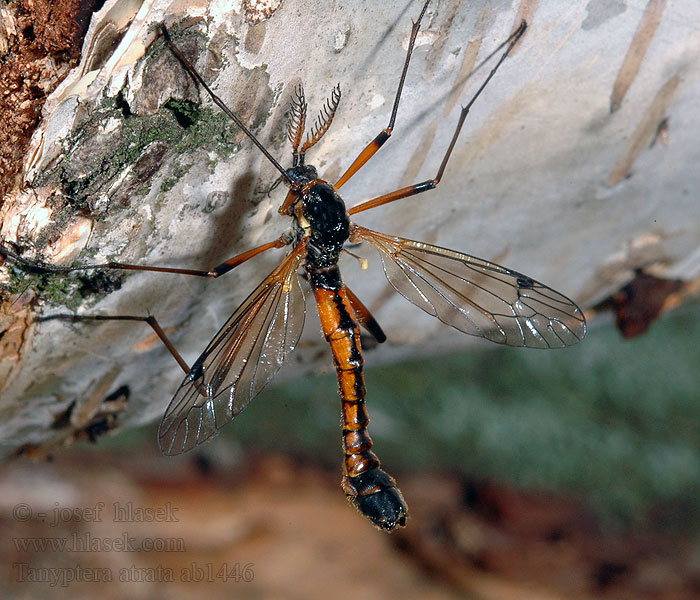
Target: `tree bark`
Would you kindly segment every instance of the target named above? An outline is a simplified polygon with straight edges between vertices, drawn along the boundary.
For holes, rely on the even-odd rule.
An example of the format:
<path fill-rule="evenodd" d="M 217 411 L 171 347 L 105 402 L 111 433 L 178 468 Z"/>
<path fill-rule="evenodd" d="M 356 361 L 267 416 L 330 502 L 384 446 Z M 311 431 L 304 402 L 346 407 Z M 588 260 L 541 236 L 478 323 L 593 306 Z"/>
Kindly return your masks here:
<path fill-rule="evenodd" d="M 625 284 L 639 267 L 667 277 L 693 279 L 700 270 L 700 182 L 698 37 L 692 24 L 700 21 L 700 8 L 652 0 L 634 5 L 605 1 L 492 3 L 441 0 L 429 5 L 409 70 L 392 139 L 341 191 L 348 206 L 435 175 L 455 126 L 460 106 L 469 100 L 501 54 L 488 58 L 525 18 L 529 30 L 471 110 L 439 188 L 356 216 L 359 223 L 373 229 L 468 252 L 525 273 L 569 296 L 585 309 Z M 171 3 L 161 0 L 108 2 L 92 19 L 80 64 L 51 96 L 28 153 L 22 186 L 8 196 L 2 210 L 2 239 L 32 258 L 63 264 L 107 261 L 206 269 L 242 251 L 277 237 L 290 223 L 276 213 L 285 195 L 281 187 L 271 191 L 279 173 L 191 80 L 156 34 L 155 25 L 164 21 L 179 46 L 216 91 L 286 168 L 292 163 L 286 137 L 286 114 L 294 87 L 303 81 L 311 120 L 339 82 L 343 95 L 331 129 L 307 157 L 323 178 L 334 182 L 357 154 L 387 124 L 411 29 L 422 3 L 285 0 L 257 8 L 245 1 L 235 10 L 226 3 Z M 122 274 L 120 290 L 112 279 L 87 275 L 66 288 L 54 281 L 35 292 L 22 272 L 11 284 L 7 268 L 0 359 L 3 453 L 78 429 L 105 412 L 104 398 L 127 389 L 129 401 L 117 419 L 123 427 L 160 417 L 183 374 L 149 328 L 138 323 L 33 323 L 33 311 L 66 312 L 47 303 L 49 295 L 85 314 L 154 314 L 190 365 L 229 315 L 282 257 L 272 250 L 215 281 L 177 275 L 142 273 Z M 365 358 L 375 362 L 471 345 L 474 341 L 428 317 L 389 288 L 376 256 L 369 253 L 370 269 L 363 272 L 351 257 L 341 263 L 346 281 L 380 321 L 390 340 Z M 331 360 L 310 300 L 302 343 L 278 377 L 284 381 L 329 368 Z M 89 407 L 67 430 L 60 418 L 77 407 Z"/>

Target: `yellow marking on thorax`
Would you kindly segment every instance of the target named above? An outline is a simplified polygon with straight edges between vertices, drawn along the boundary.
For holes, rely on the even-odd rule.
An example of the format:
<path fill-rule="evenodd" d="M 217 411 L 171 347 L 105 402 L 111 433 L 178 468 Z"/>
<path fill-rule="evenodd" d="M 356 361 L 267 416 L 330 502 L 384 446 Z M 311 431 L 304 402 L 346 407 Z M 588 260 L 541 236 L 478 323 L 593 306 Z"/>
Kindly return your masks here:
<path fill-rule="evenodd" d="M 303 214 L 303 209 L 302 202 L 298 202 L 295 206 L 295 217 L 298 223 L 303 230 L 306 237 L 310 236 L 311 230 L 311 226 L 310 224 Z"/>

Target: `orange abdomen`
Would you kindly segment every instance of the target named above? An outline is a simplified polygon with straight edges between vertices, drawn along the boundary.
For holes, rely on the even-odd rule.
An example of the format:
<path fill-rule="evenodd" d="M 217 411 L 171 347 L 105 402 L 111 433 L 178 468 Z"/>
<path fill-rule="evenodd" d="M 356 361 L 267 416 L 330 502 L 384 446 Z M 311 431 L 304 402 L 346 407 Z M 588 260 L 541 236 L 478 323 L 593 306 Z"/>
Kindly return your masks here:
<path fill-rule="evenodd" d="M 342 487 L 351 503 L 377 526 L 389 531 L 398 525 L 403 526 L 407 517 L 407 508 L 393 478 L 380 468 L 380 461 L 371 449 L 372 441 L 367 431 L 369 420 L 365 405 L 365 392 L 359 327 L 349 303 L 345 287 L 341 286 L 338 290 L 315 287 L 314 291 L 323 333 L 330 344 L 337 373 L 339 393 L 342 405 L 342 415 L 341 422 L 344 454 Z"/>

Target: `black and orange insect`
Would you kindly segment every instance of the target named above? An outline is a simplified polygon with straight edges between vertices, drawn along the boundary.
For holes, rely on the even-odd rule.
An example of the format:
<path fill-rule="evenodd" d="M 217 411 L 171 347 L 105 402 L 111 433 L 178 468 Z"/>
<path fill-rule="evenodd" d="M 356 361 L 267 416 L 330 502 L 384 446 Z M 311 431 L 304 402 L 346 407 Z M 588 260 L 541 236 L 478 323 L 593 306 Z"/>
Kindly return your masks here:
<path fill-rule="evenodd" d="M 504 52 L 472 99 L 462 110 L 452 138 L 435 177 L 374 198 L 347 209 L 338 191 L 380 148 L 393 133 L 401 94 L 420 24 L 430 2 L 426 1 L 413 27 L 388 126 L 369 143 L 334 184 L 319 178 L 316 167 L 305 163 L 306 154 L 329 129 L 342 94 L 336 86 L 305 138 L 307 106 L 302 87 L 297 88 L 292 102 L 287 134 L 293 150 L 292 168 L 284 169 L 232 111 L 219 99 L 173 43 L 163 25 L 160 31 L 171 50 L 212 99 L 243 131 L 277 169 L 289 190 L 278 212 L 293 219 L 291 227 L 282 237 L 233 257 L 208 271 L 111 263 L 77 267 L 45 267 L 53 271 L 104 268 L 155 271 L 218 278 L 259 253 L 275 248 L 291 247 L 285 257 L 234 312 L 192 366 L 186 364 L 153 317 L 54 315 L 46 318 L 145 321 L 154 329 L 186 374 L 163 417 L 158 434 L 159 446 L 166 456 L 185 452 L 204 442 L 239 414 L 275 375 L 299 341 L 305 316 L 305 297 L 298 271 L 307 276 L 317 304 L 322 330 L 332 349 L 342 406 L 343 489 L 350 502 L 376 526 L 388 532 L 405 524 L 409 511 L 394 479 L 382 470 L 367 430 L 369 419 L 365 405 L 360 326 L 381 343 L 387 337 L 362 302 L 342 281 L 337 261 L 346 243 L 366 242 L 378 250 L 389 282 L 399 293 L 425 311 L 461 331 L 502 344 L 540 348 L 564 347 L 581 341 L 587 328 L 581 311 L 570 299 L 525 275 L 460 252 L 373 231 L 351 221 L 350 217 L 369 209 L 433 189 L 439 184 L 470 108 L 527 28 L 524 21 L 507 42 Z M 3 253 L 22 264 L 22 259 L 8 250 Z"/>

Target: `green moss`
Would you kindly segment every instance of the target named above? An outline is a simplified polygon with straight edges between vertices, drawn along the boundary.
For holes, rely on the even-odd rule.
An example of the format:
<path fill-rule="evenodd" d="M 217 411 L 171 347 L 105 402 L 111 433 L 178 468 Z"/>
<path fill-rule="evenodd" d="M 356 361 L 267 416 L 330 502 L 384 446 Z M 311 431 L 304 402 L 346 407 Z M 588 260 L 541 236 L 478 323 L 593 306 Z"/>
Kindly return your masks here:
<path fill-rule="evenodd" d="M 28 290 L 34 291 L 39 298 L 51 305 L 63 306 L 72 311 L 87 303 L 89 307 L 96 303 L 108 293 L 120 288 L 125 275 L 111 270 L 101 269 L 82 271 L 75 271 L 71 273 L 51 272 L 41 270 L 40 266 L 28 268 L 24 266 L 20 267 L 9 261 L 4 265 L 9 275 L 9 281 L 3 288 L 2 293 L 11 296 L 19 295 Z M 89 255 L 90 251 L 81 252 L 82 259 Z M 72 266 L 80 265 L 76 260 Z"/>
<path fill-rule="evenodd" d="M 236 126 L 227 116 L 217 109 L 202 107 L 199 113 L 199 117 L 184 133 L 180 140 L 175 140 L 173 151 L 178 154 L 182 154 L 199 149 L 213 151 L 225 158 L 228 157 L 240 148 L 237 138 L 240 132 Z"/>
<path fill-rule="evenodd" d="M 166 192 L 172 189 L 185 174 L 190 170 L 194 163 L 186 163 L 184 164 L 176 163 L 171 171 L 171 175 L 162 181 L 160 188 L 162 192 Z"/>
<path fill-rule="evenodd" d="M 161 141 L 168 145 L 170 155 L 191 155 L 200 150 L 211 151 L 226 159 L 240 148 L 237 138 L 237 128 L 217 109 L 201 107 L 190 102 L 170 100 L 154 115 L 142 116 L 136 115 L 124 116 L 112 99 L 108 99 L 89 116 L 64 142 L 64 157 L 33 182 L 38 186 L 59 184 L 67 203 L 61 208 L 72 214 L 76 211 L 85 211 L 95 219 L 104 215 L 93 209 L 94 200 L 104 194 L 125 169 L 136 164 L 150 144 Z M 192 161 L 175 166 L 161 187 L 168 190 L 192 167 Z M 100 142 L 96 142 L 97 131 L 104 122 L 117 118 L 121 126 L 111 135 L 103 136 Z M 150 188 L 150 181 L 145 181 L 138 189 L 146 193 Z"/>
<path fill-rule="evenodd" d="M 200 106 L 190 101 L 170 99 L 162 106 L 172 112 L 180 126 L 186 129 L 198 121 L 201 117 L 202 112 Z"/>
<path fill-rule="evenodd" d="M 172 98 L 161 105 L 155 114 L 134 114 L 125 99 L 128 95 L 128 88 L 124 88 L 116 97 L 104 97 L 98 105 L 89 107 L 82 121 L 63 142 L 63 150 L 60 158 L 35 179 L 33 184 L 37 186 L 58 185 L 63 192 L 59 202 L 65 205 L 71 214 L 77 211 L 87 214 L 92 218 L 100 218 L 108 209 L 108 203 L 96 203 L 99 198 L 120 196 L 113 184 L 126 174 L 137 178 L 126 182 L 129 187 L 123 197 L 130 198 L 136 193 L 147 194 L 153 181 L 153 169 L 146 168 L 142 171 L 149 174 L 144 181 L 138 182 L 138 161 L 148 161 L 149 146 L 160 141 L 168 147 L 165 156 L 158 155 L 159 163 L 170 165 L 169 157 L 193 154 L 204 151 L 226 159 L 239 150 L 243 135 L 224 113 L 216 107 L 203 106 L 191 101 Z M 205 42 L 206 36 L 196 28 L 173 25 L 169 30 L 174 42 L 182 46 L 192 42 L 193 36 Z M 191 166 L 192 160 L 188 159 L 162 175 L 160 187 L 166 191 L 172 188 Z M 169 50 L 162 40 L 152 44 L 146 61 L 152 62 Z M 250 126 L 255 130 L 264 125 L 272 113 L 270 109 L 256 111 Z M 238 41 L 234 35 L 228 35 L 220 46 L 235 48 Z M 266 65 L 253 70 L 261 70 L 263 77 L 252 73 L 252 80 L 259 83 L 265 81 Z M 214 161 L 209 157 L 209 171 L 215 170 Z"/>
<path fill-rule="evenodd" d="M 10 281 L 7 287 L 8 293 L 12 296 L 22 293 L 30 289 L 36 292 L 38 296 L 50 304 L 64 306 L 71 310 L 75 310 L 81 303 L 80 295 L 76 294 L 79 284 L 63 275 L 59 274 L 50 274 L 28 273 L 20 271 L 15 268 L 8 268 L 10 275 Z"/>
<path fill-rule="evenodd" d="M 56 187 L 61 191 L 52 200 L 53 222 L 42 231 L 34 242 L 39 249 L 59 235 L 77 212 L 100 221 L 116 210 L 129 210 L 132 203 L 149 193 L 155 181 L 163 193 L 171 190 L 199 159 L 213 172 L 220 159 L 227 159 L 240 149 L 244 135 L 218 107 L 204 106 L 192 101 L 172 98 L 163 103 L 154 114 L 136 114 L 126 101 L 128 88 L 124 88 L 115 98 L 103 97 L 101 102 L 85 111 L 82 120 L 62 142 L 61 156 L 31 182 L 36 186 Z M 55 281 L 40 277 L 31 279 L 31 286 L 50 302 L 76 306 L 81 300 L 78 289 L 90 290 L 91 284 L 58 283 L 58 274 Z M 170 31 L 175 42 L 194 35 L 205 39 L 204 35 L 191 29 L 179 31 L 173 26 Z M 270 110 L 256 111 L 251 128 L 256 129 L 264 124 L 271 114 Z M 163 41 L 152 45 L 146 60 L 151 61 L 168 50 Z M 82 279 L 94 277 L 86 274 Z"/>

